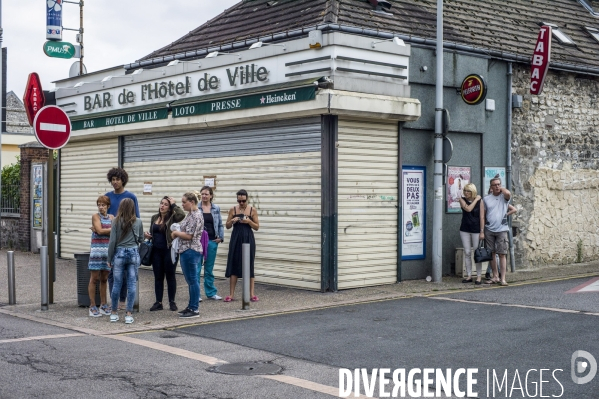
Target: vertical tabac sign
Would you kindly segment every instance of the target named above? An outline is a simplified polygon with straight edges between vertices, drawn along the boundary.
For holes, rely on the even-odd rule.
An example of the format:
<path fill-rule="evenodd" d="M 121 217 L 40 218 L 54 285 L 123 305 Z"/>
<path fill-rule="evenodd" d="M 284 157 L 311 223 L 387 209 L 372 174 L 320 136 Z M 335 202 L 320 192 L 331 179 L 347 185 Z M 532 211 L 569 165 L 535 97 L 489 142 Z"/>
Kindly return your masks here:
<path fill-rule="evenodd" d="M 541 26 L 532 59 L 531 78 L 530 93 L 534 95 L 540 95 L 542 91 L 544 82 L 550 61 L 551 48 L 552 30 L 551 26 Z"/>

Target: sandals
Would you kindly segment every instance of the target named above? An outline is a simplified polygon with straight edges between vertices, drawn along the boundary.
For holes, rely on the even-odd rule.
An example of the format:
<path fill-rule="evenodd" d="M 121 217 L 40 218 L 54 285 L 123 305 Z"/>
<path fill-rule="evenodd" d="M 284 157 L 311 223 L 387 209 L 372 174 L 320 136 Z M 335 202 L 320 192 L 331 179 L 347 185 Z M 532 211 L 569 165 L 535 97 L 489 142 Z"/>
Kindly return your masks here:
<path fill-rule="evenodd" d="M 491 285 L 494 284 L 500 284 L 500 281 L 498 280 L 491 280 L 493 279 L 485 281 L 485 284 Z"/>
<path fill-rule="evenodd" d="M 230 296 L 226 296 L 224 300 L 222 301 L 226 302 L 230 302 L 235 301 L 233 300 L 235 299 Z"/>
<path fill-rule="evenodd" d="M 254 296 L 250 298 L 250 301 L 253 302 L 258 302 L 259 300 L 260 299 L 256 296 Z"/>
<path fill-rule="evenodd" d="M 102 315 L 99 310 L 96 306 L 94 306 L 89 308 L 89 316 L 92 317 L 101 317 Z"/>
<path fill-rule="evenodd" d="M 502 280 L 499 284 L 502 286 L 509 286 L 509 284 L 507 282 L 503 281 Z"/>

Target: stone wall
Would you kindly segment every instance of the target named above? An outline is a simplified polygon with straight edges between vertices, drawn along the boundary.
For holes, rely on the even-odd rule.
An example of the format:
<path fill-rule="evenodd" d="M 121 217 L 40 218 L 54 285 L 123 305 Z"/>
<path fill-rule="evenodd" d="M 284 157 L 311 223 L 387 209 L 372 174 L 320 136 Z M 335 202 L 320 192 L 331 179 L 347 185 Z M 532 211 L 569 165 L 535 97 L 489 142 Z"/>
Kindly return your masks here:
<path fill-rule="evenodd" d="M 514 240 L 518 267 L 537 267 L 546 264 L 570 264 L 578 260 L 587 261 L 599 259 L 599 199 L 598 195 L 599 181 L 599 79 L 581 77 L 571 73 L 550 71 L 545 81 L 542 96 L 532 96 L 529 91 L 530 77 L 530 66 L 514 65 L 513 91 L 523 96 L 523 108 L 513 110 L 512 126 L 513 192 L 513 203 L 519 210 L 518 215 L 514 220 L 514 226 L 517 233 Z"/>
<path fill-rule="evenodd" d="M 0 238 L 1 236 L 0 247 L 3 249 L 14 249 L 21 250 L 23 246 L 20 246 L 19 224 L 20 216 L 11 214 L 2 214 L 0 225 Z"/>

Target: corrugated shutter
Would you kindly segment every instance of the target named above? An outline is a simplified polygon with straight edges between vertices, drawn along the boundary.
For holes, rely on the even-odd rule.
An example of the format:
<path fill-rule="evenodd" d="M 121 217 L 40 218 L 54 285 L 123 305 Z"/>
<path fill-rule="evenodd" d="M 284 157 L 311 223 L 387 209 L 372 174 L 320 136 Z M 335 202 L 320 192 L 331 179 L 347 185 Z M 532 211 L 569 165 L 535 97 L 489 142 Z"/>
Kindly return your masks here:
<path fill-rule="evenodd" d="M 295 153 L 320 151 L 320 117 L 287 121 L 275 123 L 240 126 L 224 128 L 180 132 L 176 133 L 169 132 L 154 133 L 141 135 L 125 136 L 124 157 L 124 163 L 133 162 L 162 160 L 193 159 L 219 157 L 226 153 L 228 157 L 239 156 L 286 153 Z M 185 147 L 185 151 L 180 150 Z"/>
<path fill-rule="evenodd" d="M 381 123 L 349 120 L 339 118 L 338 127 L 338 289 L 393 283 L 396 282 L 397 269 L 398 161 L 398 128 L 396 122 Z"/>
<path fill-rule="evenodd" d="M 60 257 L 72 258 L 74 253 L 89 252 L 91 235 L 90 227 L 92 215 L 97 211 L 96 200 L 98 196 L 112 190 L 111 186 L 106 179 L 106 174 L 110 168 L 118 166 L 118 138 L 70 143 L 61 150 L 60 185 Z"/>
<path fill-rule="evenodd" d="M 124 165 L 130 178 L 127 188 L 138 196 L 142 220 L 146 229 L 152 214 L 157 212 L 160 199 L 165 195 L 174 196 L 179 204 L 183 192 L 201 189 L 204 176 L 216 176 L 215 203 L 221 207 L 224 222 L 231 207 L 236 204 L 236 192 L 242 188 L 248 191 L 251 205 L 257 209 L 260 221 L 260 230 L 255 233 L 257 245 L 255 264 L 255 281 L 319 290 L 320 284 L 321 266 L 320 244 L 321 170 L 320 137 L 320 119 L 278 125 L 272 124 L 263 127 L 273 138 L 274 143 L 281 143 L 283 137 L 290 138 L 288 126 L 295 126 L 297 140 L 307 140 L 307 147 L 318 149 L 307 152 L 289 152 L 278 147 L 278 153 L 263 140 L 264 134 L 254 128 L 242 127 L 235 131 L 231 131 L 231 145 L 226 145 L 227 135 L 221 131 L 215 135 L 221 146 L 212 146 L 213 132 L 194 132 L 193 141 L 188 141 L 189 134 L 175 133 L 149 135 L 145 140 L 138 137 L 125 137 L 125 153 L 130 155 Z M 225 230 L 225 243 L 219 246 L 214 272 L 216 277 L 224 277 L 229 241 L 232 230 Z M 145 146 L 146 140 L 152 140 L 155 155 L 170 153 L 171 160 L 153 160 L 130 162 L 147 149 L 137 147 Z M 255 148 L 260 155 L 235 155 L 236 148 Z M 152 182 L 152 195 L 142 195 L 143 182 Z M 239 132 L 253 132 L 242 136 Z M 143 158 L 152 157 L 150 151 Z M 195 155 L 193 159 L 188 159 L 190 153 Z M 236 143 L 245 143 L 238 147 Z"/>

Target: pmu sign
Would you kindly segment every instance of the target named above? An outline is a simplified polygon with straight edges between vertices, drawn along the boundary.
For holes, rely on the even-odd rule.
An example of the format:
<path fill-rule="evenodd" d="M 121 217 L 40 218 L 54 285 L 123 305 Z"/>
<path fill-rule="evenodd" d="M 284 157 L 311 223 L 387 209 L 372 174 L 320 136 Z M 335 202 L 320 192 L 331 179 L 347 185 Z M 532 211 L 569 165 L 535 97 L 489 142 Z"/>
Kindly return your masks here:
<path fill-rule="evenodd" d="M 68 142 L 71 132 L 71 123 L 67 114 L 60 108 L 54 105 L 50 105 L 42 108 L 35 117 L 33 125 L 35 134 L 37 139 L 40 144 L 49 149 L 55 150 L 64 147 Z"/>
<path fill-rule="evenodd" d="M 545 78 L 549 67 L 551 51 L 552 28 L 549 26 L 542 26 L 539 33 L 532 60 L 531 77 L 530 93 L 534 95 L 540 95 L 542 91 Z"/>
<path fill-rule="evenodd" d="M 28 79 L 25 92 L 23 99 L 24 104 L 29 123 L 29 124 L 33 126 L 33 121 L 35 117 L 38 112 L 45 104 L 45 100 L 39 76 L 37 73 L 30 73 Z"/>

